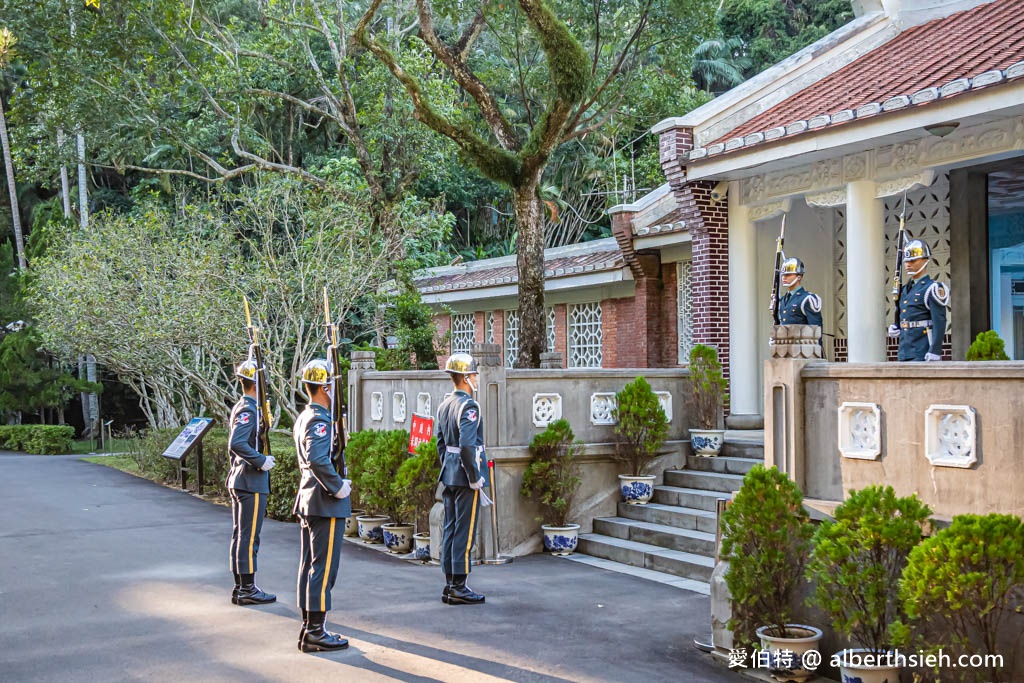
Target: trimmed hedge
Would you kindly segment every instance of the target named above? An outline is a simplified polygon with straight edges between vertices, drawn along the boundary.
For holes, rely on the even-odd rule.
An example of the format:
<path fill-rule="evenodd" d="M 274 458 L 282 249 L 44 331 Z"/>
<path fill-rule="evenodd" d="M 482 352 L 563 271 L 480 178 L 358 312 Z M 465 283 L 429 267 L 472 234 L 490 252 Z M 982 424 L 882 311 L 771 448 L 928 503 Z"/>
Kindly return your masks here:
<path fill-rule="evenodd" d="M 0 448 L 25 452 L 31 454 L 51 455 L 72 453 L 73 448 L 72 440 L 74 435 L 74 428 L 66 425 L 7 425 L 0 427 Z"/>

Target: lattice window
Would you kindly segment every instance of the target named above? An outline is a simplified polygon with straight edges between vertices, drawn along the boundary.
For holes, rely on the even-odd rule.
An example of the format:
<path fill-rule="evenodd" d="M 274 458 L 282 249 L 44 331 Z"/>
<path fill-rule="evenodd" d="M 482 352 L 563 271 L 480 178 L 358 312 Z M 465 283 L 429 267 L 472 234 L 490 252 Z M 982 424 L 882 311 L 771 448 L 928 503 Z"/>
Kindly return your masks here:
<path fill-rule="evenodd" d="M 835 208 L 835 217 L 834 226 L 835 230 L 834 271 L 835 311 L 834 324 L 836 338 L 845 340 L 847 336 L 846 305 L 847 304 L 846 273 L 846 206 Z"/>
<path fill-rule="evenodd" d="M 568 321 L 569 357 L 568 367 L 602 367 L 602 349 L 601 306 L 598 302 L 570 306 Z"/>
<path fill-rule="evenodd" d="M 518 352 L 519 334 L 519 315 L 517 310 L 507 310 L 505 313 L 505 331 L 506 367 L 512 368 Z"/>
<path fill-rule="evenodd" d="M 494 325 L 494 311 L 489 311 L 486 316 L 485 331 L 485 343 L 491 344 L 495 344 Z"/>
<path fill-rule="evenodd" d="M 677 328 L 678 350 L 678 363 L 683 364 L 688 364 L 690 353 L 693 347 L 692 306 L 692 260 L 677 262 Z"/>
<path fill-rule="evenodd" d="M 547 314 L 547 325 L 546 329 L 547 335 L 547 351 L 552 352 L 556 350 L 555 345 L 555 326 L 556 322 L 555 317 L 555 309 L 551 307 L 546 308 Z"/>
<path fill-rule="evenodd" d="M 474 314 L 469 313 L 467 314 L 453 314 L 451 317 L 451 353 L 470 353 L 474 339 L 475 330 L 474 319 Z"/>

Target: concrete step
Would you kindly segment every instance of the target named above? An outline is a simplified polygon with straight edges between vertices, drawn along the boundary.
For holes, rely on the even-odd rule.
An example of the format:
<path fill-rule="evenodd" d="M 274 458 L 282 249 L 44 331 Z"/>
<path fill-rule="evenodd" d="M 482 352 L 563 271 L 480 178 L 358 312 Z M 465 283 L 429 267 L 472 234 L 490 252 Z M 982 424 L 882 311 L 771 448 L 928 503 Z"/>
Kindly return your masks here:
<path fill-rule="evenodd" d="M 715 534 L 695 530 L 683 529 L 667 525 L 634 520 L 622 517 L 595 519 L 593 525 L 594 533 L 647 544 L 659 547 L 688 553 L 713 557 L 715 549 Z"/>
<path fill-rule="evenodd" d="M 750 459 L 755 459 L 763 462 L 764 458 L 764 446 L 763 442 L 738 441 L 732 441 L 727 439 L 724 443 L 720 456 Z"/>
<path fill-rule="evenodd" d="M 651 502 L 644 505 L 631 505 L 620 502 L 618 506 L 618 517 L 639 521 L 670 526 L 677 528 L 694 530 L 714 534 L 716 530 L 716 515 L 714 511 L 660 504 Z"/>
<path fill-rule="evenodd" d="M 655 486 L 652 502 L 663 505 L 695 509 L 714 512 L 719 498 L 732 498 L 731 493 L 704 490 L 686 487 L 668 486 Z"/>
<path fill-rule="evenodd" d="M 744 475 L 757 464 L 763 464 L 763 459 L 744 457 L 731 457 L 727 456 L 707 457 L 690 455 L 686 459 L 686 469 L 696 471 Z"/>
<path fill-rule="evenodd" d="M 667 470 L 664 474 L 664 485 L 709 491 L 724 492 L 731 492 L 739 490 L 744 476 L 737 474 L 729 474 L 709 472 L 682 470 Z"/>
<path fill-rule="evenodd" d="M 640 567 L 676 576 L 708 582 L 713 568 L 713 558 L 660 547 L 645 543 L 608 536 L 597 533 L 580 534 L 578 552 L 590 556 L 609 560 L 634 567 Z"/>
<path fill-rule="evenodd" d="M 681 577 L 675 575 L 624 564 L 610 560 L 575 552 L 565 556 L 553 556 L 552 559 L 570 561 L 658 583 L 676 588 L 693 592 L 706 596 L 710 595 L 710 587 L 709 582 Z"/>

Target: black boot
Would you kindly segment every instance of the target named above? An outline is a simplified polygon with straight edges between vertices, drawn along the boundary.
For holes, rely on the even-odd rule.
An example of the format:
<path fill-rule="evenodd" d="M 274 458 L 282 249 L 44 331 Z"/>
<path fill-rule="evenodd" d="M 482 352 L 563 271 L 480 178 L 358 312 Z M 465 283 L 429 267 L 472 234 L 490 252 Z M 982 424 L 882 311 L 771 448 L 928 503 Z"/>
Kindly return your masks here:
<path fill-rule="evenodd" d="M 449 595 L 451 590 L 453 578 L 452 574 L 446 572 L 446 584 L 441 597 L 442 602 L 447 604 L 449 601 Z"/>
<path fill-rule="evenodd" d="M 241 576 L 237 573 L 233 573 L 234 581 L 234 585 L 232 593 L 231 600 L 232 604 L 238 604 L 238 593 L 240 589 L 241 581 Z"/>
<path fill-rule="evenodd" d="M 330 651 L 348 648 L 348 640 L 330 632 L 325 629 L 326 612 L 318 611 L 308 611 L 307 629 L 303 635 L 299 649 L 303 652 L 308 652 Z"/>
<path fill-rule="evenodd" d="M 448 596 L 448 604 L 452 605 L 467 604 L 481 604 L 485 602 L 485 596 L 475 592 L 466 585 L 467 575 L 463 574 L 453 575 L 453 581 Z"/>
<path fill-rule="evenodd" d="M 300 651 L 302 650 L 302 643 L 305 635 L 308 628 L 308 611 L 304 609 L 301 609 L 302 617 L 302 624 L 299 635 L 298 639 L 297 646 Z"/>
<path fill-rule="evenodd" d="M 235 604 L 242 605 L 252 605 L 272 603 L 276 601 L 276 595 L 267 593 L 258 588 L 254 583 L 254 574 L 241 574 L 241 583 Z"/>

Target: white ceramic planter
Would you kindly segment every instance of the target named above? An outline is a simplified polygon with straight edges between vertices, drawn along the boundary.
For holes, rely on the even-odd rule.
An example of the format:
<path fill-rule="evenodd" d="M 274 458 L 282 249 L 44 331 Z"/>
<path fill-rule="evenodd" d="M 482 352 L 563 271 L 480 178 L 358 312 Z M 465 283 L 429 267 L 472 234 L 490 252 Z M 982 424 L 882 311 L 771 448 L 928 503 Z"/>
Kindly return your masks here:
<path fill-rule="evenodd" d="M 388 516 L 366 515 L 360 515 L 357 519 L 359 538 L 368 543 L 383 543 L 384 539 L 382 525 L 390 520 Z"/>
<path fill-rule="evenodd" d="M 619 475 L 619 484 L 622 500 L 628 504 L 646 504 L 653 496 L 655 476 L 651 475 L 632 476 L 630 475 Z"/>
<path fill-rule="evenodd" d="M 704 456 L 717 456 L 721 451 L 724 444 L 725 430 L 710 430 L 690 429 L 689 431 L 692 449 L 695 455 Z"/>
<path fill-rule="evenodd" d="M 558 555 L 562 556 L 572 554 L 575 550 L 578 544 L 579 524 L 569 524 L 564 526 L 542 525 L 544 541 L 544 549 L 554 555 Z"/>
<path fill-rule="evenodd" d="M 402 524 L 391 523 L 382 525 L 383 536 L 383 540 L 386 547 L 390 552 L 398 554 L 403 554 L 411 552 L 412 548 L 414 526 L 410 524 Z"/>
<path fill-rule="evenodd" d="M 822 659 L 818 657 L 816 662 L 808 662 L 806 667 L 803 658 L 804 653 L 814 650 L 820 654 L 819 643 L 822 637 L 822 631 L 812 626 L 797 624 L 786 624 L 786 637 L 780 637 L 772 634 L 769 626 L 763 626 L 755 631 L 762 643 L 762 649 L 769 652 L 769 672 L 776 680 L 784 682 L 789 681 L 799 683 L 815 676 L 815 672 Z"/>
<path fill-rule="evenodd" d="M 900 683 L 900 668 L 896 666 L 887 666 L 888 660 L 884 653 L 877 653 L 871 650 L 859 648 L 844 650 L 837 654 L 840 664 L 840 674 L 842 683 Z"/>
<path fill-rule="evenodd" d="M 430 532 L 421 532 L 413 535 L 414 551 L 415 559 L 425 561 L 425 562 L 430 560 Z"/>
<path fill-rule="evenodd" d="M 358 535 L 358 528 L 357 517 L 365 514 L 366 511 L 362 509 L 352 509 L 350 516 L 346 519 L 344 535 L 349 537 Z"/>

